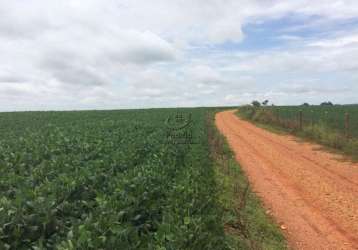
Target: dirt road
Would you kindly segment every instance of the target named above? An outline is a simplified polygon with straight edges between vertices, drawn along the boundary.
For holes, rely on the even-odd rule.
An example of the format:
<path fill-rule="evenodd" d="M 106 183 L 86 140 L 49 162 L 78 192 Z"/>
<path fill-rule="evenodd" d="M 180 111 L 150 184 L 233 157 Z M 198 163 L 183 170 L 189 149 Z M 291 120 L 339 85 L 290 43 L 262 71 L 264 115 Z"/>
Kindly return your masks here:
<path fill-rule="evenodd" d="M 216 124 L 219 129 L 226 137 L 237 158 L 247 175 L 254 190 L 262 200 L 266 208 L 280 225 L 286 235 L 290 246 L 294 249 L 358 249 L 358 165 L 346 161 L 338 160 L 339 156 L 318 150 L 319 146 L 308 143 L 298 142 L 294 136 L 278 135 L 257 127 L 236 117 L 232 110 L 216 114 Z"/>

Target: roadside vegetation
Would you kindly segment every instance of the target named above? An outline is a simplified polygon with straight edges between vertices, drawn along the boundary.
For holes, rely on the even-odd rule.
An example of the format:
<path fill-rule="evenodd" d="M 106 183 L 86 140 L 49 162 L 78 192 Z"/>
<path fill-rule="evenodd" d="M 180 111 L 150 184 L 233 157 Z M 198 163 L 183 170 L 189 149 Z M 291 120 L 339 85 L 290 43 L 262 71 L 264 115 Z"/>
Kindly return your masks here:
<path fill-rule="evenodd" d="M 215 112 L 210 112 L 208 117 L 207 126 L 211 156 L 214 162 L 217 183 L 219 192 L 218 193 L 219 203 L 224 212 L 222 217 L 228 244 L 230 249 L 273 249 L 271 250 L 287 249 L 287 244 L 280 230 L 269 215 L 269 211 L 265 210 L 262 204 L 256 195 L 251 189 L 248 181 L 229 146 L 224 136 L 219 132 L 214 124 L 214 116 Z"/>
<path fill-rule="evenodd" d="M 322 103 L 320 106 L 311 106 L 307 104 L 300 106 L 272 106 L 258 105 L 259 102 L 253 102 L 253 105 L 240 107 L 237 113 L 240 117 L 263 125 L 270 126 L 271 129 L 288 132 L 307 139 L 312 140 L 323 145 L 348 155 L 356 159 L 358 156 L 358 105 L 334 105 L 329 102 Z"/>

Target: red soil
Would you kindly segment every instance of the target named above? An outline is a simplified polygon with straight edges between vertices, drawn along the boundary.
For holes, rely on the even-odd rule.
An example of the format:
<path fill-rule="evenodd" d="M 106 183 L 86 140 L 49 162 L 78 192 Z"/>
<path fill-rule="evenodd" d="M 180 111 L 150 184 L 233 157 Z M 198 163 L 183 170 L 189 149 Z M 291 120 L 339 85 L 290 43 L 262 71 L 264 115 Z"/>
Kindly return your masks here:
<path fill-rule="evenodd" d="M 297 249 L 358 249 L 358 164 L 344 161 L 337 155 L 318 150 L 319 146 L 311 143 L 298 142 L 296 138 L 292 136 L 275 134 L 255 126 L 238 118 L 233 111 L 227 111 L 216 114 L 216 124 L 219 129 L 226 137 L 240 164 L 248 177 L 252 187 L 261 199 L 269 212 L 284 231 L 290 247 Z"/>

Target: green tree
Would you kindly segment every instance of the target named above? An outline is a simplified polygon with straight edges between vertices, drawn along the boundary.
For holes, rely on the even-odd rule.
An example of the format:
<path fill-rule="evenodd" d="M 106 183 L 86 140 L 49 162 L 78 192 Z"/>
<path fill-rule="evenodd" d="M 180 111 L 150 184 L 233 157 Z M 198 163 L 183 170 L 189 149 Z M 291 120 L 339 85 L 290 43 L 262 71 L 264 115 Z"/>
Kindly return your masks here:
<path fill-rule="evenodd" d="M 254 101 L 253 100 L 251 104 L 255 107 L 260 107 L 261 105 L 261 103 L 259 101 L 255 100 Z"/>
<path fill-rule="evenodd" d="M 269 102 L 269 100 L 266 100 L 262 102 L 262 105 L 267 106 L 267 105 Z"/>
<path fill-rule="evenodd" d="M 323 102 L 319 105 L 324 106 L 333 106 L 333 103 L 329 101 L 325 102 Z"/>

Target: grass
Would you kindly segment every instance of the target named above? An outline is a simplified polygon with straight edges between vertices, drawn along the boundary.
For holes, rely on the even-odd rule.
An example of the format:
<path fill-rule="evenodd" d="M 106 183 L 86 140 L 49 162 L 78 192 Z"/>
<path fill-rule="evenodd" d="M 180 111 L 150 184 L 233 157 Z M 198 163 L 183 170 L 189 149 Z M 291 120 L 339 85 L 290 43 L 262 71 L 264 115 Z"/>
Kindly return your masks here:
<path fill-rule="evenodd" d="M 248 181 L 240 166 L 235 159 L 234 155 L 229 146 L 226 140 L 213 125 L 208 132 L 211 151 L 215 164 L 214 163 L 219 194 L 219 203 L 223 209 L 223 221 L 228 243 L 231 249 L 287 249 L 287 245 L 285 239 L 280 230 L 273 220 L 266 214 L 265 209 L 257 196 L 251 189 Z M 213 120 L 211 120 L 211 124 L 214 124 Z M 213 115 L 210 118 L 213 119 Z"/>
<path fill-rule="evenodd" d="M 303 124 L 306 126 L 314 124 L 323 124 L 332 131 L 345 135 L 346 131 L 345 124 L 346 114 L 349 114 L 349 126 L 348 130 L 349 134 L 352 138 L 358 138 L 358 105 L 336 105 L 334 106 L 271 106 L 265 107 L 266 110 L 270 110 L 276 117 L 280 117 L 280 119 L 293 121 L 297 122 L 298 118 L 298 114 L 301 110 L 303 119 Z"/>

